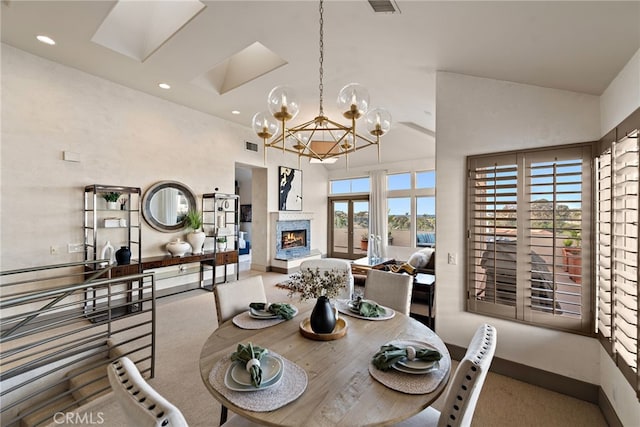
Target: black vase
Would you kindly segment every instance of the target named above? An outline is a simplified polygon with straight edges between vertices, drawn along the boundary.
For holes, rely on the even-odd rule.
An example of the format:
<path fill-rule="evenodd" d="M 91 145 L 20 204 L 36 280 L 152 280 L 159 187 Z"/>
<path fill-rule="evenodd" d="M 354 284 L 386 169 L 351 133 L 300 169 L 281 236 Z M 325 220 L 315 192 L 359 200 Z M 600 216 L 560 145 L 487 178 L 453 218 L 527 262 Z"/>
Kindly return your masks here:
<path fill-rule="evenodd" d="M 325 296 L 320 296 L 317 301 L 312 311 L 310 318 L 310 325 L 312 330 L 317 334 L 322 334 L 331 333 L 335 327 L 336 321 L 335 313 L 330 303 L 329 299 Z"/>
<path fill-rule="evenodd" d="M 115 256 L 117 263 L 117 265 L 125 265 L 130 264 L 131 254 L 131 253 L 130 249 L 126 246 L 122 246 L 119 250 L 116 251 Z"/>

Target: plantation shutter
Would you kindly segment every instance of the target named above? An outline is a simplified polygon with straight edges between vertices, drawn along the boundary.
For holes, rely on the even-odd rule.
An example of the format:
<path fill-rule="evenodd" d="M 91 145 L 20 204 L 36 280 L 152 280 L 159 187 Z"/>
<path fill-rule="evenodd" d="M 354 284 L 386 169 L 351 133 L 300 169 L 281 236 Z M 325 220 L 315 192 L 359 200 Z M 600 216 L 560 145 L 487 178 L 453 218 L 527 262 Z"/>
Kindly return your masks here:
<path fill-rule="evenodd" d="M 501 156 L 473 158 L 469 159 L 468 196 L 469 227 L 468 246 L 469 295 L 468 302 L 470 310 L 515 318 L 516 314 L 516 280 L 517 272 L 515 258 L 516 254 L 515 241 L 517 230 L 517 193 L 518 175 L 517 156 L 513 154 Z"/>
<path fill-rule="evenodd" d="M 597 277 L 598 289 L 598 320 L 597 325 L 599 336 L 621 371 L 640 396 L 640 378 L 638 374 L 638 354 L 639 318 L 638 294 L 639 278 L 638 274 L 639 250 L 638 221 L 639 195 L 639 164 L 638 125 L 640 114 L 636 113 L 635 127 L 622 132 L 618 129 L 618 135 L 598 158 L 598 203 L 601 208 L 598 220 L 598 245 L 597 258 L 600 271 Z"/>
<path fill-rule="evenodd" d="M 591 244 L 591 167 L 593 153 L 591 145 L 571 148 L 526 153 L 526 199 L 529 205 L 526 221 L 527 233 L 528 270 L 531 275 L 530 284 L 530 304 L 529 319 L 535 322 L 588 333 L 592 330 L 592 308 L 590 264 Z"/>
<path fill-rule="evenodd" d="M 562 148 L 551 148 L 468 158 L 467 217 L 468 292 L 467 305 L 469 311 L 488 314 L 551 327 L 584 333 L 592 333 L 591 252 L 591 184 L 592 144 L 583 144 Z M 564 246 L 570 239 L 573 246 L 572 255 L 567 255 Z"/>

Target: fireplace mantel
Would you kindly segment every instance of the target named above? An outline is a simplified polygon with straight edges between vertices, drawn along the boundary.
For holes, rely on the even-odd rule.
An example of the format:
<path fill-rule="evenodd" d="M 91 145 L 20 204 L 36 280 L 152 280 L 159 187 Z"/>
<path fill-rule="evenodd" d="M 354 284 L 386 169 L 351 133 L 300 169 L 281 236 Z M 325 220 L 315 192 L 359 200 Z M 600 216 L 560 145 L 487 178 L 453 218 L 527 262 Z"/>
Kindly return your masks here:
<path fill-rule="evenodd" d="M 306 220 L 313 220 L 314 213 L 312 212 L 285 211 L 280 211 L 276 212 L 272 212 L 271 215 L 272 221 L 285 221 Z"/>

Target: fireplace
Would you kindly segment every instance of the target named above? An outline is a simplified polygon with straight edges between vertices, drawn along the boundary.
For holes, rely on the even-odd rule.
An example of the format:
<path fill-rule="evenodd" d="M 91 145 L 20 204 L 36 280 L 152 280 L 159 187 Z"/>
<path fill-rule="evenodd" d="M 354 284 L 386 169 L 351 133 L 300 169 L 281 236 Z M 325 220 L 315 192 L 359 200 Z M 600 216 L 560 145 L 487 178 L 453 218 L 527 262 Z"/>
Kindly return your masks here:
<path fill-rule="evenodd" d="M 286 249 L 298 247 L 302 247 L 306 246 L 307 235 L 306 230 L 303 229 L 299 230 L 281 231 L 281 245 L 282 249 Z"/>
<path fill-rule="evenodd" d="M 276 254 L 275 258 L 281 260 L 290 260 L 308 256 L 310 253 L 310 220 L 288 220 L 286 221 L 276 221 Z"/>

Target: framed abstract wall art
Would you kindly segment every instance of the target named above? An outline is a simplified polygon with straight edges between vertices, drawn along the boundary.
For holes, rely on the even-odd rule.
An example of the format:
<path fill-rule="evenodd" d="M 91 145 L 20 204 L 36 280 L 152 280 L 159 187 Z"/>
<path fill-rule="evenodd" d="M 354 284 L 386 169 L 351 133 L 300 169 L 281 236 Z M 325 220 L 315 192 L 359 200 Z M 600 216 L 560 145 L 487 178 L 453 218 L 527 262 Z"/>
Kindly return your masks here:
<path fill-rule="evenodd" d="M 301 170 L 280 166 L 279 169 L 279 210 L 284 211 L 298 211 L 302 210 L 302 172 Z"/>

